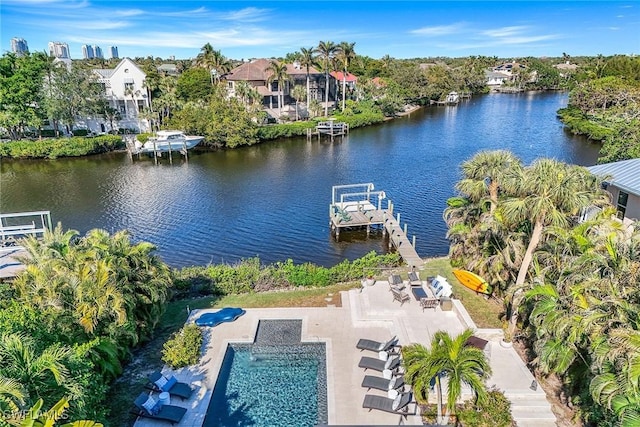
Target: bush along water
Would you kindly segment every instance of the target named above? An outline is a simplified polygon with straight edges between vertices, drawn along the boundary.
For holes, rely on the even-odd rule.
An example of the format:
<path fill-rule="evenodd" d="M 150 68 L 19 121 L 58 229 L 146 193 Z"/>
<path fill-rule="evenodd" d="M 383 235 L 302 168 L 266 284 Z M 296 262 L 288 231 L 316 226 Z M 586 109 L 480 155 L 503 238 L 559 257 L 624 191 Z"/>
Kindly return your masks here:
<path fill-rule="evenodd" d="M 120 136 L 114 135 L 104 135 L 95 137 L 77 137 L 53 139 L 45 139 L 32 141 L 28 140 L 11 141 L 0 144 L 0 157 L 25 159 L 32 158 L 41 158 L 54 159 L 58 157 L 74 157 L 107 152 L 124 148 L 125 144 Z"/>

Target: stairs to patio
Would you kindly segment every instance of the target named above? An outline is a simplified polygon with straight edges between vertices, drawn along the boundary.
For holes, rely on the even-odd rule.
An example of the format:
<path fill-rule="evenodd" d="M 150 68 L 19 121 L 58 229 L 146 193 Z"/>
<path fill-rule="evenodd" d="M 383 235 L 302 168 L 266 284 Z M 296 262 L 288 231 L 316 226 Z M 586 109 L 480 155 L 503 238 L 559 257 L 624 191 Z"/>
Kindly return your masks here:
<path fill-rule="evenodd" d="M 556 416 L 552 411 L 549 403 L 546 399 L 545 395 L 537 392 L 506 392 L 505 395 L 511 402 L 511 411 L 514 419 L 517 423 L 518 427 L 556 427 Z"/>

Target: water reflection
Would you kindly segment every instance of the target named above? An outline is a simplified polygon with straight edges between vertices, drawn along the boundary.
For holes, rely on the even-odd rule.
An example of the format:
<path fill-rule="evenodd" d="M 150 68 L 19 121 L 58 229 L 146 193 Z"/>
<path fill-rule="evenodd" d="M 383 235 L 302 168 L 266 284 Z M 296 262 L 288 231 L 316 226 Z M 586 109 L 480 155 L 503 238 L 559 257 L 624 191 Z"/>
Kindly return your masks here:
<path fill-rule="evenodd" d="M 448 250 L 442 213 L 459 177 L 459 164 L 481 150 L 504 148 L 512 151 L 526 163 L 543 156 L 584 165 L 595 164 L 598 147 L 568 133 L 556 119 L 556 110 L 566 104 L 566 94 L 545 94 L 496 94 L 473 98 L 455 107 L 427 108 L 385 124 L 351 131 L 348 137 L 332 141 L 300 138 L 220 152 L 193 152 L 187 162 L 176 156 L 172 166 L 165 161 L 158 165 L 148 159 L 132 161 L 124 154 L 111 154 L 82 159 L 61 159 L 54 161 L 3 161 L 1 166 L 0 207 L 1 212 L 50 209 L 54 220 L 83 233 L 97 227 L 112 231 L 128 228 L 136 240 L 148 240 L 158 245 L 161 256 L 173 266 L 235 260 L 258 255 L 267 263 L 292 257 L 296 262 L 311 261 L 330 266 L 346 258 L 353 259 L 371 250 L 382 252 L 386 247 L 381 236 L 342 232 L 338 243 L 330 237 L 328 214 L 332 185 L 373 181 L 377 188 L 385 190 L 408 225 L 409 235 L 417 235 L 417 250 L 421 256 L 444 255 Z"/>

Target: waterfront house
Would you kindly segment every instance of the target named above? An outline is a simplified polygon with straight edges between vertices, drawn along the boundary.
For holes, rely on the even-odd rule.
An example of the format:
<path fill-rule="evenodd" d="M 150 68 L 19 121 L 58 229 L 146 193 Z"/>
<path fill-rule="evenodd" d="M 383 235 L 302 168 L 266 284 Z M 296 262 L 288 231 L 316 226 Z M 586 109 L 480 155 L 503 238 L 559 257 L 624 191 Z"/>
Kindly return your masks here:
<path fill-rule="evenodd" d="M 605 177 L 604 186 L 611 195 L 612 204 L 617 208 L 617 217 L 626 224 L 636 221 L 640 218 L 640 158 L 602 164 L 593 166 L 586 168 L 593 174 Z"/>
<path fill-rule="evenodd" d="M 486 83 L 489 88 L 494 88 L 499 87 L 503 85 L 505 81 L 510 81 L 511 76 L 503 72 L 498 72 L 490 70 L 485 70 L 485 79 Z"/>
<path fill-rule="evenodd" d="M 222 76 L 222 80 L 227 81 L 227 89 L 229 96 L 236 96 L 236 85 L 242 81 L 246 82 L 256 89 L 262 97 L 262 105 L 267 108 L 271 109 L 278 108 L 278 81 L 267 84 L 271 73 L 267 70 L 270 65 L 272 60 L 264 59 L 255 59 L 244 63 Z M 306 67 L 295 61 L 293 64 L 286 64 L 286 70 L 289 77 L 289 81 L 285 83 L 283 90 L 284 104 L 290 104 L 295 102 L 291 96 L 292 89 L 296 86 L 302 86 L 306 89 L 306 78 L 307 74 Z M 310 82 L 310 93 L 311 99 L 315 99 L 321 102 L 324 100 L 325 84 L 325 78 L 324 74 L 311 66 L 309 70 Z M 330 100 L 335 100 L 334 85 L 330 83 Z"/>
<path fill-rule="evenodd" d="M 105 96 L 110 106 L 118 111 L 120 115 L 118 122 L 113 124 L 115 129 L 110 129 L 111 125 L 107 119 L 99 118 L 87 119 L 85 125 L 89 129 L 98 133 L 117 131 L 118 127 L 138 132 L 148 130 L 148 122 L 139 118 L 139 113 L 145 109 L 149 108 L 149 102 L 145 85 L 146 74 L 130 59 L 125 58 L 113 69 L 98 69 L 94 70 L 98 77 L 98 81 L 102 84 Z"/>

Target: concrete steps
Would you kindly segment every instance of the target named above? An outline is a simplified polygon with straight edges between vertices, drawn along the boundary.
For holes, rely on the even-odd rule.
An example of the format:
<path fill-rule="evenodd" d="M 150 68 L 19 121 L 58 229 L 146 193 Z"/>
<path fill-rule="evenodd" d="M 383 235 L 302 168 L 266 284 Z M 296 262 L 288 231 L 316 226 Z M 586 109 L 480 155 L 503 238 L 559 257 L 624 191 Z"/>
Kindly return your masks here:
<path fill-rule="evenodd" d="M 556 426 L 556 416 L 552 411 L 549 403 L 546 399 L 545 395 L 539 392 L 508 392 L 504 393 L 511 402 L 511 410 L 513 417 L 519 427 L 547 427 Z"/>

